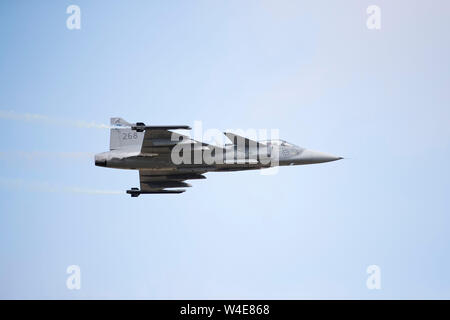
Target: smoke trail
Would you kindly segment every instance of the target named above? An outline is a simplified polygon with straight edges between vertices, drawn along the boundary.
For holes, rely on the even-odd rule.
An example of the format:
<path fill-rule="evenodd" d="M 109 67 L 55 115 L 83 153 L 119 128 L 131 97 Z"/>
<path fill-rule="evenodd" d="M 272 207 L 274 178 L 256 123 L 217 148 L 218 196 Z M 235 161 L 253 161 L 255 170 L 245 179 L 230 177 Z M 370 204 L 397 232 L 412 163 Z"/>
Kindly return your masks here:
<path fill-rule="evenodd" d="M 124 194 L 124 191 L 111 190 L 93 189 L 76 187 L 60 186 L 50 184 L 46 182 L 39 182 L 27 181 L 20 179 L 10 179 L 0 178 L 0 186 L 7 188 L 11 188 L 36 192 L 45 192 L 56 193 L 60 192 L 67 193 L 76 193 L 96 195 L 102 194 L 103 195 Z"/>
<path fill-rule="evenodd" d="M 35 122 L 54 125 L 75 127 L 80 128 L 90 128 L 107 129 L 111 128 L 111 126 L 104 124 L 94 122 L 90 122 L 51 117 L 45 115 L 26 113 L 18 113 L 11 111 L 0 110 L 0 118 L 2 119 L 20 121 L 31 122 Z"/>
<path fill-rule="evenodd" d="M 93 159 L 95 153 L 91 152 L 50 152 L 42 151 L 44 152 L 38 151 L 14 151 L 4 152 L 0 151 L 0 159 L 11 160 L 23 159 L 32 161 L 36 160 L 45 159 L 72 159 L 76 160 Z"/>
<path fill-rule="evenodd" d="M 71 187 L 68 187 L 64 188 L 64 191 L 72 193 L 76 193 L 93 194 L 124 194 L 124 191 L 110 190 L 89 189 L 83 188 Z"/>

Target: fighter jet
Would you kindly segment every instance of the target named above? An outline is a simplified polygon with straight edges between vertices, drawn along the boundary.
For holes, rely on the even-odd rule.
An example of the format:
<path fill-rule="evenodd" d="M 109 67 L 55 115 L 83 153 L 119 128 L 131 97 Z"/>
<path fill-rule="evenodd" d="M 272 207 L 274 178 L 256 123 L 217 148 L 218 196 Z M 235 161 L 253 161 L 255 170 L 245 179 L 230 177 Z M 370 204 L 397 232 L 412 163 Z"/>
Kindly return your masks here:
<path fill-rule="evenodd" d="M 262 141 L 256 141 L 228 132 L 224 132 L 225 136 L 232 142 L 223 146 L 217 146 L 194 140 L 188 136 L 177 133 L 171 130 L 191 130 L 189 126 L 184 125 L 164 126 L 148 126 L 141 122 L 131 123 L 117 117 L 111 119 L 110 142 L 110 151 L 100 153 L 95 155 L 95 165 L 102 167 L 139 170 L 140 188 L 132 188 L 125 192 L 133 197 L 137 197 L 141 194 L 178 194 L 185 191 L 184 187 L 191 187 L 185 180 L 198 179 L 206 179 L 204 173 L 262 169 L 277 166 L 300 165 L 322 163 L 343 159 L 340 157 L 300 147 L 279 139 Z"/>

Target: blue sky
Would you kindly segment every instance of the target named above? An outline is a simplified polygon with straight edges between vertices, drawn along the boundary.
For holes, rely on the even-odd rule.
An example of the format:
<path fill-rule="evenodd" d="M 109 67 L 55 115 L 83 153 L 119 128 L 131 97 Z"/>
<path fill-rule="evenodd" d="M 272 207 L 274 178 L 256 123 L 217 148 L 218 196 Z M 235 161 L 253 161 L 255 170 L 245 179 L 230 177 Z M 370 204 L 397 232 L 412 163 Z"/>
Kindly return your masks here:
<path fill-rule="evenodd" d="M 76 1 L 1 1 L 0 10 L 0 116 L 2 143 L 0 155 L 0 298 L 138 298 L 161 299 L 264 298 L 268 299 L 337 298 L 450 298 L 449 198 L 450 86 L 449 2 L 443 1 L 345 1 L 345 5 L 332 1 Z M 138 184 L 137 172 L 94 167 L 92 154 L 108 150 L 109 130 L 76 126 L 75 121 L 106 123 L 114 116 L 150 124 L 188 124 L 200 119 L 204 128 L 277 128 L 281 138 L 301 146 L 349 158 L 328 164 L 282 168 L 277 175 L 263 176 L 258 172 L 210 173 L 207 180 L 193 181 L 193 188 L 178 196 L 143 196 L 133 199 L 123 193 L 97 194 L 91 190 L 123 191 Z M 381 9 L 381 31 L 366 29 L 366 7 L 376 3 Z M 66 29 L 66 8 L 73 3 L 81 7 L 81 30 Z M 66 267 L 74 264 L 81 266 L 81 290 L 66 289 Z M 366 289 L 366 267 L 373 264 L 380 266 L 382 290 Z M 23 120 L 23 114 L 43 115 L 45 119 Z"/>

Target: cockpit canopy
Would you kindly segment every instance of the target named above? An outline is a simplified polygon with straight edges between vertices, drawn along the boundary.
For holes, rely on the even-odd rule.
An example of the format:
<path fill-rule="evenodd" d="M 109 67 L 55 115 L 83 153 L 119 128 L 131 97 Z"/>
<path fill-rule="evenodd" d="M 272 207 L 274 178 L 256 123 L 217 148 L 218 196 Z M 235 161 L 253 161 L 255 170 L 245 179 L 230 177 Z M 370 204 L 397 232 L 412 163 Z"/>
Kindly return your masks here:
<path fill-rule="evenodd" d="M 268 140 L 262 141 L 260 142 L 268 145 L 272 144 L 270 145 L 282 146 L 286 146 L 290 147 L 295 146 L 292 144 L 287 142 L 287 141 L 279 139 L 274 139 L 276 140 Z"/>

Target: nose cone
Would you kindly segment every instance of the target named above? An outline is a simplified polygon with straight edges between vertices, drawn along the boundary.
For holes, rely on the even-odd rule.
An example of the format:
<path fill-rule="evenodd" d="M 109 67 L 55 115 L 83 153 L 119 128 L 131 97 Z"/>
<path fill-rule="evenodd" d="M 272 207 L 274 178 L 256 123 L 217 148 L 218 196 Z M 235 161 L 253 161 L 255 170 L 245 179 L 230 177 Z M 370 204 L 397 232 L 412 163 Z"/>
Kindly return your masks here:
<path fill-rule="evenodd" d="M 302 153 L 300 154 L 299 159 L 299 163 L 302 164 L 311 164 L 328 162 L 342 159 L 344 158 L 325 153 L 311 150 L 307 149 L 304 149 Z"/>

